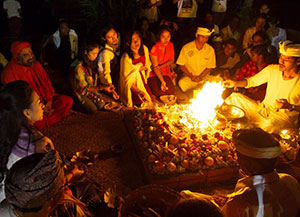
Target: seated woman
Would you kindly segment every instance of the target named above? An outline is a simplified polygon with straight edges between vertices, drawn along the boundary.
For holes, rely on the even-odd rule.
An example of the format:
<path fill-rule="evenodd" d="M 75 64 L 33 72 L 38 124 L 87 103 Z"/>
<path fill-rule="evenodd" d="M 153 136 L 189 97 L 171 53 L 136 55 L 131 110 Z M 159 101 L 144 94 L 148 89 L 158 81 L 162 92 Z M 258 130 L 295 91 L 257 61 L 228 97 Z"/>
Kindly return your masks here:
<path fill-rule="evenodd" d="M 148 49 L 142 42 L 141 36 L 139 32 L 134 30 L 130 32 L 126 35 L 125 42 L 125 51 L 121 58 L 120 67 L 120 94 L 121 100 L 126 106 L 131 107 L 135 105 L 141 105 L 145 101 L 152 102 L 152 94 L 150 89 L 147 83 L 147 79 L 151 70 L 150 66 L 151 66 Z"/>
<path fill-rule="evenodd" d="M 97 59 L 99 52 L 99 44 L 95 41 L 91 40 L 83 43 L 82 49 L 77 60 L 72 63 L 70 73 L 70 81 L 73 93 L 75 98 L 77 98 L 80 103 L 79 108 L 82 112 L 87 113 L 94 113 L 104 108 L 105 103 L 102 96 L 99 92 L 103 90 L 108 93 L 115 95 L 117 95 L 113 87 L 109 86 L 101 86 L 99 83 L 99 79 L 97 71 Z"/>
<path fill-rule="evenodd" d="M 158 40 L 152 48 L 150 52 L 150 57 L 152 64 L 152 70 L 148 79 L 148 83 L 153 95 L 159 97 L 163 95 L 174 95 L 174 86 L 173 81 L 175 74 L 171 70 L 171 66 L 174 62 L 174 47 L 172 42 L 170 42 L 171 36 L 171 29 L 167 26 L 161 26 L 158 35 Z"/>
<path fill-rule="evenodd" d="M 237 72 L 236 76 L 236 80 L 242 80 L 246 78 L 251 77 L 256 74 L 270 64 L 268 61 L 268 58 L 270 55 L 267 50 L 267 46 L 265 45 L 258 45 L 251 48 L 251 60 L 245 63 L 243 67 Z M 242 90 L 243 94 L 255 100 L 261 101 L 264 99 L 266 91 L 266 84 L 259 85 L 261 86 L 245 89 Z"/>
<path fill-rule="evenodd" d="M 0 179 L 1 183 L 0 192 L 0 202 L 5 199 L 5 196 L 3 188 L 4 180 L 7 172 L 15 162 L 29 155 L 36 153 L 44 153 L 51 149 L 54 149 L 53 145 L 50 139 L 44 135 L 33 126 L 34 122 L 39 121 L 43 119 L 43 109 L 44 105 L 40 102 L 39 97 L 35 91 L 31 88 L 27 82 L 18 80 L 20 81 L 14 81 L 7 84 L 2 87 L 0 93 L 0 161 L 1 159 L 0 168 Z"/>
<path fill-rule="evenodd" d="M 118 87 L 119 79 L 120 66 L 119 39 L 118 34 L 112 25 L 108 25 L 108 26 L 102 29 L 101 32 L 101 38 L 102 46 L 103 46 L 100 50 L 98 61 L 98 68 L 100 79 L 101 84 L 108 86 L 110 86 L 114 89 Z M 118 95 L 113 95 L 114 99 L 118 100 Z"/>

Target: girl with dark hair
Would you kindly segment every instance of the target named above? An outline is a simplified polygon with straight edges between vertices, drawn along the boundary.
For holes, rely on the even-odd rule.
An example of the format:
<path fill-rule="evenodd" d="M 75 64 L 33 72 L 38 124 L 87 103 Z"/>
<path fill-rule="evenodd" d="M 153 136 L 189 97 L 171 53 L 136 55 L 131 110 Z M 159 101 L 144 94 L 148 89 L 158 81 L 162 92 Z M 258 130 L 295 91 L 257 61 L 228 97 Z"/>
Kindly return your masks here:
<path fill-rule="evenodd" d="M 0 190 L 0 201 L 2 201 L 5 197 L 3 190 L 3 183 L 7 170 L 17 161 L 25 157 L 34 153 L 43 153 L 50 149 L 54 149 L 53 145 L 50 139 L 44 135 L 33 126 L 34 123 L 43 119 L 43 109 L 44 105 L 40 102 L 39 97 L 36 92 L 35 93 L 26 81 L 15 81 L 7 84 L 2 87 L 0 93 L 0 168 L 0 181 L 2 182 Z"/>
<path fill-rule="evenodd" d="M 73 92 L 74 96 L 80 103 L 80 107 L 79 109 L 86 113 L 94 113 L 104 108 L 105 103 L 99 91 L 106 91 L 104 92 L 115 94 L 114 89 L 109 86 L 101 86 L 99 83 L 99 79 L 97 71 L 97 59 L 99 52 L 99 44 L 93 40 L 89 40 L 91 41 L 84 42 L 80 53 L 78 59 L 73 62 L 71 66 L 70 79 L 71 85 Z"/>
<path fill-rule="evenodd" d="M 144 45 L 143 45 L 140 33 L 134 30 L 128 33 L 125 38 L 125 51 L 121 58 L 120 67 L 120 94 L 122 102 L 127 106 L 131 107 L 134 105 L 141 105 L 144 101 L 151 102 L 152 100 L 152 94 L 150 89 L 147 84 L 147 80 L 149 76 L 151 63 L 150 61 L 148 48 Z"/>
<path fill-rule="evenodd" d="M 163 95 L 174 95 L 174 83 L 173 85 L 174 72 L 171 71 L 171 66 L 174 62 L 174 47 L 172 42 L 170 41 L 171 37 L 171 29 L 167 26 L 161 26 L 158 35 L 158 40 L 152 48 L 150 52 L 150 57 L 152 64 L 152 70 L 148 79 L 149 86 L 152 92 L 155 96 L 159 97 Z"/>
<path fill-rule="evenodd" d="M 102 29 L 100 34 L 102 46 L 104 47 L 100 49 L 100 51 L 98 61 L 98 68 L 100 79 L 101 84 L 108 86 L 115 90 L 118 85 L 119 81 L 120 61 L 120 55 L 119 51 L 120 43 L 119 36 L 115 29 L 112 25 L 108 25 Z M 113 98 L 116 100 L 120 97 L 116 94 L 113 94 Z"/>

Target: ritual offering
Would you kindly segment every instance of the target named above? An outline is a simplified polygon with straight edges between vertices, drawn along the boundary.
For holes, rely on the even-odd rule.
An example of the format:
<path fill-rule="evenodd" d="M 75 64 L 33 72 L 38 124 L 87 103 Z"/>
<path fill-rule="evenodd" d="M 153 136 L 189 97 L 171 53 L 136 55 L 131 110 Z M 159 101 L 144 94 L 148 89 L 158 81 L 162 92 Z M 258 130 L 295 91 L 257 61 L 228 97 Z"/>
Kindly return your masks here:
<path fill-rule="evenodd" d="M 223 89 L 220 84 L 212 83 L 207 83 L 197 95 L 196 99 L 192 99 L 190 104 L 180 105 L 168 105 L 144 108 L 128 111 L 125 116 L 127 125 L 135 142 L 137 152 L 147 174 L 153 177 L 177 177 L 188 174 L 196 174 L 207 181 L 207 173 L 211 174 L 220 169 L 226 169 L 218 175 L 223 179 L 232 178 L 233 174 L 237 175 L 238 168 L 237 159 L 234 146 L 231 139 L 233 131 L 241 125 L 233 122 L 235 113 L 239 119 L 243 118 L 244 112 L 236 108 L 228 106 L 226 112 L 230 112 L 229 108 L 231 109 L 230 118 L 226 119 L 227 114 L 223 114 L 222 120 L 216 115 L 223 105 L 222 93 Z"/>

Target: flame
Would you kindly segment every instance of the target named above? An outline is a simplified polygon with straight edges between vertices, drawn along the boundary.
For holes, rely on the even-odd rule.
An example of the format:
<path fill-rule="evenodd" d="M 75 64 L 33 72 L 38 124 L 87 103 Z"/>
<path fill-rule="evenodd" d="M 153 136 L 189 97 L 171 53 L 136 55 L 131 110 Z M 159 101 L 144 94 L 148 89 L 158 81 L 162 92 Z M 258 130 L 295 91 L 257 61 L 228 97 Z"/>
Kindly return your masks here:
<path fill-rule="evenodd" d="M 203 89 L 195 91 L 196 98 L 190 101 L 192 104 L 181 105 L 167 106 L 157 109 L 164 113 L 164 118 L 169 125 L 172 132 L 173 133 L 180 137 L 185 137 L 187 133 L 193 133 L 197 134 L 204 130 L 213 130 L 216 123 L 215 117 L 216 115 L 215 108 L 223 103 L 222 94 L 224 90 L 221 84 L 221 82 L 217 83 L 213 83 L 207 82 L 203 87 Z"/>
<path fill-rule="evenodd" d="M 212 83 L 208 82 L 204 85 L 202 90 L 197 90 L 196 98 L 191 100 L 192 103 L 189 108 L 192 116 L 197 119 L 204 124 L 214 119 L 216 114 L 215 112 L 215 108 L 223 103 L 222 94 L 224 90 L 224 89 L 219 81 L 219 83 Z"/>

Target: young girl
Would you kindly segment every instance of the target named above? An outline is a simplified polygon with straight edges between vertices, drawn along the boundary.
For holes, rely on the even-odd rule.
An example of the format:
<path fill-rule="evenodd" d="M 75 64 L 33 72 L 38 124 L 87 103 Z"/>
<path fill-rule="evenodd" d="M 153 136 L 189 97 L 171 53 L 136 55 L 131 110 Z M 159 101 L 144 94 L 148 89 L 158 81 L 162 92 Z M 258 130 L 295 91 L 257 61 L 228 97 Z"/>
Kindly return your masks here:
<path fill-rule="evenodd" d="M 151 70 L 150 68 L 151 64 L 148 49 L 142 42 L 140 33 L 137 31 L 132 31 L 125 37 L 125 51 L 121 58 L 120 69 L 120 93 L 122 102 L 127 106 L 131 107 L 134 105 L 141 105 L 144 101 L 151 102 L 152 100 L 152 94 L 150 89 L 147 84 L 147 79 Z"/>
<path fill-rule="evenodd" d="M 114 28 L 114 27 L 110 25 L 102 29 L 101 34 L 101 41 L 103 46 L 104 46 L 100 51 L 98 61 L 98 68 L 100 79 L 101 84 L 108 86 L 109 86 L 115 90 L 117 86 L 118 88 L 120 69 L 120 59 L 119 54 L 119 41 L 118 34 Z M 117 95 L 113 95 L 114 99 L 118 100 L 119 96 Z"/>
<path fill-rule="evenodd" d="M 113 87 L 109 86 L 100 86 L 99 81 L 97 70 L 97 61 L 94 61 L 97 59 L 99 52 L 99 43 L 92 41 L 88 42 L 84 42 L 82 50 L 78 59 L 73 62 L 71 66 L 70 80 L 74 95 L 76 96 L 80 103 L 80 110 L 86 113 L 94 113 L 99 110 L 103 109 L 105 103 L 102 99 L 101 94 L 98 92 L 103 90 L 114 95 L 116 94 Z"/>
<path fill-rule="evenodd" d="M 174 95 L 174 85 L 172 81 L 174 75 L 171 70 L 171 66 L 174 62 L 174 47 L 172 42 L 170 42 L 171 36 L 171 31 L 168 26 L 161 26 L 158 35 L 158 40 L 152 48 L 150 53 L 150 57 L 152 64 L 152 70 L 148 79 L 148 82 L 152 92 L 155 96 L 159 97 L 163 95 Z"/>
<path fill-rule="evenodd" d="M 1 88 L 0 95 L 0 181 L 2 182 L 0 190 L 0 201 L 6 198 L 5 197 L 3 189 L 4 180 L 8 169 L 17 161 L 25 157 L 34 153 L 42 153 L 54 148 L 50 139 L 44 135 L 33 126 L 34 122 L 39 121 L 43 119 L 43 109 L 44 105 L 40 102 L 39 97 L 36 92 L 35 93 L 26 81 L 15 81 L 9 83 Z"/>

